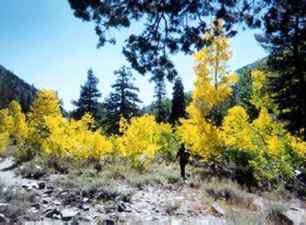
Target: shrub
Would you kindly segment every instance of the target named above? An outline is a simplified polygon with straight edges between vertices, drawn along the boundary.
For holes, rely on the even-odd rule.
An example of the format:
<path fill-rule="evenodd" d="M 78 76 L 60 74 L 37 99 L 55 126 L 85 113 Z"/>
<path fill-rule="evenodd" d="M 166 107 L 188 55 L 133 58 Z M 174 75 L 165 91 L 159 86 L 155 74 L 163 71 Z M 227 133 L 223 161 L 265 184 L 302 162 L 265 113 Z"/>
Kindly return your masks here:
<path fill-rule="evenodd" d="M 7 147 L 9 144 L 9 134 L 6 132 L 2 132 L 4 133 L 0 133 L 0 155 L 4 154 L 5 150 L 6 152 Z"/>
<path fill-rule="evenodd" d="M 47 174 L 49 169 L 47 164 L 45 162 L 38 158 L 36 158 L 32 160 L 25 163 L 18 168 L 16 172 L 19 176 L 20 175 L 25 178 L 36 179 L 38 179 Z"/>
<path fill-rule="evenodd" d="M 204 39 L 211 43 L 208 48 L 204 48 L 195 54 L 195 59 L 197 63 L 195 68 L 196 78 L 195 87 L 192 96 L 192 101 L 187 108 L 188 118 L 181 120 L 181 126 L 178 127 L 176 132 L 180 140 L 195 154 L 200 156 L 207 161 L 214 160 L 223 150 L 223 141 L 220 136 L 220 128 L 209 119 L 210 113 L 226 100 L 232 94 L 232 86 L 236 79 L 234 74 L 227 73 L 225 67 L 231 55 L 229 51 L 229 42 L 224 34 L 222 21 L 217 21 L 217 26 L 213 25 L 213 31 L 220 33 L 218 36 L 214 36 L 214 32 L 205 33 Z"/>
<path fill-rule="evenodd" d="M 1 207 L 1 209 L 0 213 L 5 215 L 6 217 L 10 219 L 9 223 L 7 224 L 19 224 L 21 216 L 24 216 L 29 208 L 31 204 L 30 199 L 31 201 L 31 196 L 26 192 L 22 190 L 18 190 L 14 188 L 6 188 L 4 184 L 0 183 L 0 202 L 2 203 L 6 203 L 10 204 L 6 207 Z"/>
<path fill-rule="evenodd" d="M 253 71 L 251 75 L 253 80 L 253 92 L 251 100 L 259 112 L 258 117 L 251 122 L 244 108 L 240 106 L 236 106 L 230 109 L 227 115 L 224 119 L 222 127 L 222 135 L 226 150 L 224 155 L 228 156 L 232 153 L 238 154 L 245 154 L 249 157 L 242 164 L 252 172 L 257 181 L 260 186 L 280 183 L 290 181 L 294 175 L 294 169 L 301 165 L 301 161 L 305 154 L 306 143 L 296 137 L 292 136 L 286 131 L 281 123 L 275 120 L 273 115 L 268 111 L 277 113 L 277 107 L 274 106 L 266 92 L 261 89 L 263 89 L 266 75 L 260 71 Z"/>
<path fill-rule="evenodd" d="M 133 167 L 139 169 L 146 169 L 151 162 L 159 155 L 167 153 L 168 145 L 167 138 L 164 137 L 171 134 L 172 130 L 170 125 L 162 123 L 158 124 L 153 116 L 145 115 L 146 116 L 132 118 L 129 123 L 123 119 L 120 122 L 120 131 L 122 132 L 122 136 L 120 136 L 116 139 L 116 143 L 117 151 L 122 157 L 130 161 Z"/>
<path fill-rule="evenodd" d="M 16 147 L 15 151 L 13 151 L 12 155 L 14 159 L 14 160 L 17 164 L 25 162 L 27 162 L 33 159 L 37 153 L 37 150 L 33 148 L 33 146 L 29 144 L 25 143 L 26 144 L 20 144 Z"/>
<path fill-rule="evenodd" d="M 10 131 L 10 137 L 13 143 L 16 144 L 20 144 L 24 143 L 27 137 L 28 133 L 28 127 L 26 122 L 26 118 L 22 111 L 21 107 L 19 103 L 15 101 L 13 101 L 9 104 L 8 109 L 9 115 L 11 116 L 12 124 Z"/>
<path fill-rule="evenodd" d="M 236 78 L 231 74 L 226 72 L 225 66 L 230 57 L 228 41 L 223 33 L 221 23 L 220 26 L 212 26 L 213 30 L 218 32 L 220 35 L 214 37 L 213 33 L 206 33 L 204 38 L 212 42 L 210 46 L 201 50 L 194 55 L 197 62 L 195 71 L 196 75 L 195 88 L 192 95 L 192 101 L 187 110 L 188 118 L 181 121 L 181 126 L 178 127 L 176 133 L 179 139 L 190 149 L 193 154 L 201 157 L 207 163 L 211 163 L 213 168 L 220 167 L 229 167 L 234 163 L 234 173 L 243 172 L 242 175 L 246 175 L 240 180 L 246 179 L 246 183 L 266 187 L 276 184 L 291 181 L 294 177 L 294 170 L 299 167 L 304 167 L 306 160 L 306 142 L 288 133 L 280 122 L 275 119 L 278 112 L 278 107 L 274 104 L 267 90 L 265 81 L 267 76 L 265 72 L 256 70 L 252 71 L 251 75 L 252 81 L 252 87 L 251 102 L 259 113 L 257 118 L 251 121 L 246 109 L 238 105 L 229 109 L 227 114 L 220 123 L 216 123 L 210 118 L 210 114 L 215 112 L 218 108 L 231 94 L 233 84 Z"/>
<path fill-rule="evenodd" d="M 77 160 L 93 160 L 98 161 L 104 156 L 112 152 L 112 145 L 110 141 L 98 131 L 91 131 L 91 124 L 93 124 L 93 118 L 89 114 L 85 114 L 83 118 L 79 121 L 73 120 L 68 121 L 61 117 L 46 117 L 46 128 L 48 131 L 49 135 L 41 141 L 42 151 L 50 157 L 61 158 L 71 158 Z"/>
<path fill-rule="evenodd" d="M 242 208 L 250 208 L 254 197 L 250 194 L 242 190 L 241 186 L 240 186 L 236 183 L 230 181 L 213 179 L 204 185 L 203 184 L 203 188 L 206 193 L 215 200 L 222 200 L 229 204 L 241 207 Z"/>

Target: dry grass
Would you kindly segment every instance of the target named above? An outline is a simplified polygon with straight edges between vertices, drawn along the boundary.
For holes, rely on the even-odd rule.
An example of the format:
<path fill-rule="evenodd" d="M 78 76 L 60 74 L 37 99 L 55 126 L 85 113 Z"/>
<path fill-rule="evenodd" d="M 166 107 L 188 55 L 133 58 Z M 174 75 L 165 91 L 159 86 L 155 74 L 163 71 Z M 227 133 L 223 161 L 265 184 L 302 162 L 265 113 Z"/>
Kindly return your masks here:
<path fill-rule="evenodd" d="M 215 179 L 210 179 L 210 180 L 206 182 L 201 184 L 204 195 L 204 196 L 212 198 L 215 201 L 222 201 L 229 205 L 230 205 L 242 208 L 251 208 L 254 197 L 253 195 L 243 190 L 240 185 L 231 181 Z"/>
<path fill-rule="evenodd" d="M 10 223 L 13 224 L 18 222 L 22 219 L 20 218 L 25 215 L 31 204 L 30 199 L 31 201 L 31 196 L 26 192 L 22 190 L 18 190 L 14 188 L 9 188 L 4 185 L 4 184 L 0 183 L 0 201 L 1 203 L 5 203 L 9 204 L 5 207 L 3 205 L 0 209 L 0 213 L 4 215 L 8 218 L 10 219 Z"/>
<path fill-rule="evenodd" d="M 251 212 L 247 210 L 242 210 L 236 211 L 229 209 L 231 210 L 227 210 L 225 217 L 227 224 L 228 225 L 265 225 L 265 216 L 262 214 L 254 212 Z"/>

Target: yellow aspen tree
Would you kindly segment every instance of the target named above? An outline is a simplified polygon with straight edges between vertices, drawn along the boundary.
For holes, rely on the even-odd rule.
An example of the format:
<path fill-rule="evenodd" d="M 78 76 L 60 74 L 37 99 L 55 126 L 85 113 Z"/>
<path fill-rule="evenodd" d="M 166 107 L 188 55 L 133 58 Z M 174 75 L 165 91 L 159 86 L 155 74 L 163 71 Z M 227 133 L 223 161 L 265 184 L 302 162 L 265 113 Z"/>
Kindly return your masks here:
<path fill-rule="evenodd" d="M 242 151 L 248 154 L 248 166 L 252 169 L 254 177 L 257 179 L 258 184 L 263 184 L 267 182 L 276 183 L 282 180 L 290 179 L 294 174 L 294 168 L 299 168 L 298 157 L 305 161 L 306 155 L 306 143 L 297 137 L 293 136 L 286 130 L 281 122 L 277 121 L 275 116 L 278 112 L 278 107 L 273 102 L 269 94 L 266 89 L 266 80 L 267 74 L 262 71 L 255 70 L 251 72 L 252 84 L 252 89 L 251 102 L 259 112 L 257 118 L 251 121 L 244 108 L 240 106 L 235 106 L 230 109 L 224 119 L 222 127 L 222 135 L 224 144 L 224 148 L 230 152 L 234 150 L 235 154 L 240 154 Z M 296 158 L 294 152 L 298 156 Z"/>
<path fill-rule="evenodd" d="M 24 142 L 27 136 L 28 132 L 28 127 L 26 122 L 26 118 L 23 112 L 22 111 L 20 104 L 16 101 L 13 101 L 9 104 L 8 109 L 9 115 L 11 116 L 13 124 L 11 129 L 10 132 L 10 136 L 13 142 L 14 143 L 19 144 Z"/>
<path fill-rule="evenodd" d="M 161 153 L 167 148 L 167 140 L 163 137 L 168 134 L 172 134 L 172 130 L 170 125 L 165 123 L 157 123 L 154 116 L 148 115 L 144 115 L 144 116 L 132 118 L 129 122 L 123 118 L 121 119 L 120 124 L 120 131 L 122 135 L 116 138 L 115 143 L 116 143 L 117 151 L 122 157 L 130 161 L 133 167 L 137 169 L 146 169 L 151 162 Z"/>
<path fill-rule="evenodd" d="M 204 38 L 211 44 L 193 55 L 196 61 L 195 71 L 196 77 L 195 86 L 192 95 L 192 102 L 187 108 L 188 118 L 181 120 L 181 125 L 177 129 L 177 134 L 181 141 L 186 144 L 189 149 L 194 153 L 201 156 L 206 160 L 213 157 L 217 156 L 222 149 L 223 145 L 219 127 L 215 126 L 207 117 L 208 113 L 215 107 L 224 101 L 231 95 L 232 91 L 231 87 L 236 80 L 236 76 L 234 74 L 226 72 L 226 64 L 231 56 L 229 49 L 229 41 L 225 36 L 223 30 L 223 20 L 217 20 L 213 24 L 210 32 L 205 33 Z"/>
<path fill-rule="evenodd" d="M 7 147 L 10 143 L 10 138 L 9 138 L 11 130 L 12 130 L 13 126 L 13 122 L 12 118 L 9 114 L 8 109 L 4 109 L 0 110 L 0 155 L 4 153 L 6 151 Z"/>
<path fill-rule="evenodd" d="M 59 116 L 61 115 L 60 106 L 60 101 L 55 91 L 51 90 L 44 89 L 40 90 L 39 90 L 31 108 L 31 119 L 35 121 L 41 121 L 47 116 Z"/>
<path fill-rule="evenodd" d="M 42 140 L 42 147 L 43 153 L 49 157 L 58 158 L 71 159 L 79 161 L 82 160 L 91 160 L 98 161 L 109 154 L 112 150 L 112 145 L 110 141 L 103 135 L 102 135 L 100 130 L 94 131 L 91 130 L 91 124 L 93 124 L 94 120 L 92 116 L 86 113 L 81 120 L 66 120 L 65 118 L 58 116 L 50 116 L 46 118 L 46 128 L 49 132 L 49 135 Z"/>
<path fill-rule="evenodd" d="M 31 108 L 31 112 L 29 116 L 29 136 L 28 140 L 33 146 L 36 150 L 40 149 L 43 139 L 49 135 L 49 131 L 46 126 L 46 119 L 49 117 L 57 117 L 61 118 L 62 116 L 60 110 L 60 102 L 56 92 L 52 90 L 43 89 L 38 91 L 37 95 L 33 103 Z"/>
<path fill-rule="evenodd" d="M 10 134 L 11 132 L 12 127 L 13 129 L 13 118 L 10 116 L 9 111 L 7 108 L 5 109 L 1 109 L 0 112 L 0 133 L 6 132 Z"/>

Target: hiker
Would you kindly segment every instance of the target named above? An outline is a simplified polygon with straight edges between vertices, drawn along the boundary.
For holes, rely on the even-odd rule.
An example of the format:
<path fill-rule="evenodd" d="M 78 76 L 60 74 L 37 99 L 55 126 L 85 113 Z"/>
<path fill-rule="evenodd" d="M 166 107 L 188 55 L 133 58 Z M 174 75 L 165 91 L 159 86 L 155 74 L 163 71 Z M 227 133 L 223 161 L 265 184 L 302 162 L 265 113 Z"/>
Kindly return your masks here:
<path fill-rule="evenodd" d="M 176 156 L 176 159 L 179 160 L 180 167 L 181 173 L 181 177 L 184 179 L 182 180 L 186 180 L 185 168 L 188 163 L 190 155 L 190 154 L 185 148 L 184 144 L 181 144 L 180 148 Z"/>

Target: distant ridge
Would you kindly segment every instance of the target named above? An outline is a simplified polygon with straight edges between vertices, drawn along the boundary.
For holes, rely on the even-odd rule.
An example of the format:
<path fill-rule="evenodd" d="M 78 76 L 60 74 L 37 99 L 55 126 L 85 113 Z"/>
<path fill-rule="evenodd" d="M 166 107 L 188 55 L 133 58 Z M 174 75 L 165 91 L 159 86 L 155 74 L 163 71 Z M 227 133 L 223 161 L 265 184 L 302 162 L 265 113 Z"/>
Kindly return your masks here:
<path fill-rule="evenodd" d="M 0 109 L 5 108 L 7 107 L 9 103 L 13 100 L 16 100 L 21 104 L 23 111 L 28 112 L 30 109 L 31 104 L 35 96 L 37 90 L 34 86 L 27 83 L 16 75 L 4 67 L 5 66 L 0 65 Z"/>
<path fill-rule="evenodd" d="M 263 58 L 258 60 L 254 62 L 244 66 L 236 70 L 236 73 L 240 74 L 247 70 L 252 70 L 257 68 L 258 69 L 266 67 L 267 59 L 267 57 L 265 57 Z"/>

